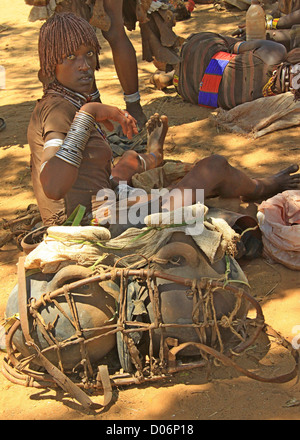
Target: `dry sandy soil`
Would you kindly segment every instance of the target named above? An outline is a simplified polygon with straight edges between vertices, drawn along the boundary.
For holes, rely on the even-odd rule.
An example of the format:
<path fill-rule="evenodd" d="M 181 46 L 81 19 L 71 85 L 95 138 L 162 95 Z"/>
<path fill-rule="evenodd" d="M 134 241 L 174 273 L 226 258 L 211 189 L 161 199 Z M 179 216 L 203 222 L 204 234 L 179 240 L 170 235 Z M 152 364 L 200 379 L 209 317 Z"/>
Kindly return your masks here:
<path fill-rule="evenodd" d="M 284 384 L 274 384 L 258 382 L 241 375 L 233 368 L 220 366 L 213 367 L 211 377 L 207 379 L 206 370 L 200 369 L 178 374 L 161 382 L 114 390 L 113 404 L 92 414 L 84 410 L 72 399 L 61 391 L 41 390 L 14 385 L 0 374 L 0 420 L 7 420 L 92 420 L 161 420 L 165 421 L 228 420 L 275 420 L 300 419 L 300 386 L 296 379 Z M 6 90 L 0 90 L 0 115 L 6 119 L 7 127 L 0 135 L 0 162 L 1 184 L 0 217 L 11 220 L 30 203 L 35 202 L 30 181 L 29 162 L 29 149 L 26 136 L 27 125 L 36 100 L 41 96 L 42 89 L 37 79 L 38 64 L 37 47 L 38 33 L 41 23 L 28 23 L 27 18 L 30 8 L 21 0 L 1 0 L 0 64 L 6 68 Z M 148 117 L 155 112 L 168 114 L 170 124 L 166 145 L 166 157 L 191 162 L 212 153 L 224 154 L 232 164 L 254 176 L 263 176 L 277 171 L 299 160 L 299 128 L 293 128 L 273 133 L 256 140 L 218 131 L 208 118 L 210 110 L 184 103 L 176 95 L 173 89 L 166 93 L 155 90 L 149 82 L 150 73 L 155 71 L 154 65 L 141 61 L 141 41 L 138 29 L 129 34 L 137 52 L 142 103 Z M 279 264 L 271 265 L 263 259 L 257 259 L 242 265 L 252 287 L 252 295 L 260 301 L 267 322 L 291 342 L 294 337 L 293 328 L 300 323 L 299 273 L 288 269 Z M 239 11 L 218 11 L 211 5 L 198 5 L 190 20 L 177 23 L 176 33 L 185 36 L 200 30 L 213 30 L 229 34 L 244 18 L 244 13 Z M 267 347 L 262 340 L 248 357 L 245 366 L 254 371 L 260 371 L 268 377 L 290 371 L 293 365 L 289 357 L 278 347 L 261 354 Z M 123 99 L 119 83 L 115 73 L 109 46 L 99 33 L 102 47 L 101 71 L 97 73 L 98 83 L 103 102 L 123 107 Z M 2 288 L 0 294 L 0 317 L 3 317 L 8 296 L 16 282 L 16 263 L 21 253 L 13 242 L 0 249 L 0 272 Z M 102 396 L 92 396 L 95 403 Z M 4 355 L 2 351 L 0 362 Z"/>

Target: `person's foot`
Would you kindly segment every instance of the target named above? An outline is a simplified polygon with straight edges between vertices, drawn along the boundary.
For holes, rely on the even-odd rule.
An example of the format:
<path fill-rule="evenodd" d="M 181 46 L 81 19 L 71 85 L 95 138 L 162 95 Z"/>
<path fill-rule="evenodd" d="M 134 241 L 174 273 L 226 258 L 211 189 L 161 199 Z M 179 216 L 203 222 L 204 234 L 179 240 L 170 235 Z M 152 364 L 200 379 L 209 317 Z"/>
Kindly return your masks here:
<path fill-rule="evenodd" d="M 296 164 L 294 164 L 274 175 L 267 178 L 258 179 L 254 179 L 257 185 L 255 191 L 251 197 L 247 197 L 247 200 L 253 200 L 262 199 L 267 197 L 271 197 L 277 194 L 286 190 L 292 190 L 300 188 L 300 174 L 294 174 L 299 170 L 299 166 Z"/>
<path fill-rule="evenodd" d="M 151 160 L 151 156 L 155 161 L 155 165 L 156 167 L 161 165 L 163 161 L 163 148 L 166 135 L 168 131 L 168 117 L 165 115 L 160 116 L 158 113 L 156 113 L 150 117 L 146 125 L 148 134 L 147 147 L 147 152 Z"/>
<path fill-rule="evenodd" d="M 171 70 L 173 71 L 167 73 L 163 71 L 157 70 L 150 78 L 150 83 L 154 85 L 158 90 L 163 90 L 169 86 L 173 85 L 173 79 L 175 70 Z"/>
<path fill-rule="evenodd" d="M 141 129 L 144 127 L 147 121 L 147 118 L 143 111 L 142 107 L 140 103 L 140 100 L 137 101 L 132 103 L 126 103 L 126 109 L 130 114 L 132 116 L 136 119 L 138 128 Z"/>

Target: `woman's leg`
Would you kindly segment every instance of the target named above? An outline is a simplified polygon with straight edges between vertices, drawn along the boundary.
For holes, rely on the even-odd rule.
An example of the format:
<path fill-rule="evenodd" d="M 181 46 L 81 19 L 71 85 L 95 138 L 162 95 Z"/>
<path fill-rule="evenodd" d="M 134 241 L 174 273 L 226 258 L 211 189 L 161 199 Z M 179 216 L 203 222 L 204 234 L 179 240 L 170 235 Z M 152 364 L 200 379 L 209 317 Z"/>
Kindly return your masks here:
<path fill-rule="evenodd" d="M 170 206 L 170 209 L 176 209 L 186 204 L 197 203 L 197 189 L 203 190 L 204 194 L 204 198 L 219 196 L 225 198 L 231 198 L 242 197 L 249 200 L 258 200 L 275 195 L 279 192 L 290 189 L 297 189 L 300 185 L 300 174 L 295 174 L 300 168 L 295 164 L 270 177 L 258 179 L 253 179 L 249 177 L 242 171 L 230 165 L 225 157 L 218 155 L 213 155 L 199 161 L 173 189 L 180 189 L 182 196 L 174 200 L 174 205 Z M 148 132 L 148 142 L 147 153 L 140 155 L 134 151 L 127 151 L 113 169 L 112 174 L 116 182 L 125 181 L 130 184 L 133 175 L 156 167 L 161 165 L 163 160 L 163 145 L 168 129 L 168 117 L 155 114 L 149 120 L 147 124 Z M 193 196 L 185 203 L 184 198 L 184 189 L 189 189 Z M 163 201 L 163 206 L 169 206 L 169 200 L 167 196 Z"/>
<path fill-rule="evenodd" d="M 232 198 L 241 197 L 246 200 L 258 200 L 275 195 L 279 192 L 286 190 L 299 188 L 300 182 L 300 174 L 295 174 L 299 169 L 298 165 L 292 165 L 286 169 L 270 177 L 259 179 L 253 179 L 249 177 L 243 172 L 231 166 L 223 156 L 213 155 L 199 161 L 187 175 L 174 187 L 180 190 L 182 194 L 174 203 L 171 209 L 175 209 L 185 204 L 183 190 L 188 189 L 192 191 L 192 203 L 196 203 L 197 189 L 204 190 L 204 198 L 219 196 L 225 198 Z M 164 204 L 169 203 L 167 199 Z"/>
<path fill-rule="evenodd" d="M 152 115 L 147 122 L 148 137 L 147 146 L 147 153 L 143 154 L 139 154 L 132 150 L 125 152 L 118 163 L 112 170 L 112 175 L 115 182 L 126 181 L 130 186 L 131 182 L 132 176 L 137 173 L 152 169 L 161 165 L 163 161 L 163 148 L 164 142 L 168 129 L 168 118 L 165 116 L 160 116 L 157 114 Z"/>
<path fill-rule="evenodd" d="M 138 73 L 136 54 L 133 46 L 126 33 L 124 27 L 122 10 L 123 4 L 123 0 L 104 0 L 104 8 L 111 21 L 111 25 L 109 31 L 102 31 L 104 37 L 110 45 L 112 52 L 115 67 L 119 80 L 124 92 L 124 96 L 126 104 L 126 108 L 129 112 L 137 121 L 140 128 L 146 123 L 147 119 L 140 104 L 139 94 Z"/>

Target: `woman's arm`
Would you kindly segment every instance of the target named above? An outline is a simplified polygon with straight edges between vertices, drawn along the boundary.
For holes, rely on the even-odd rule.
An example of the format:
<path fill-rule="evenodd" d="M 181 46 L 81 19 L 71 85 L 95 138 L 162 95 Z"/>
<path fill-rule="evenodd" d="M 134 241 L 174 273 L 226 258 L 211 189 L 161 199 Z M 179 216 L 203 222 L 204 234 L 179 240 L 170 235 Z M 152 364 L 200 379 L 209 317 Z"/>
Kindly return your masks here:
<path fill-rule="evenodd" d="M 40 180 L 46 196 L 51 199 L 58 200 L 64 197 L 74 184 L 77 178 L 82 154 L 87 142 L 83 140 L 81 135 L 82 129 L 79 123 L 76 127 L 76 115 L 72 124 L 72 130 L 69 131 L 66 137 L 61 132 L 50 132 L 45 138 L 45 145 L 42 157 L 42 163 L 40 175 Z M 135 119 L 128 113 L 113 106 L 109 106 L 101 103 L 92 102 L 83 105 L 78 113 L 82 116 L 87 116 L 88 124 L 93 124 L 93 121 L 102 122 L 109 131 L 113 130 L 113 126 L 112 121 L 119 123 L 123 130 L 124 135 L 131 139 L 133 135 L 138 133 Z M 77 137 L 79 141 L 74 143 L 69 141 L 70 136 Z M 74 163 L 72 163 L 74 156 L 75 158 Z M 73 125 L 75 122 L 75 132 Z"/>
<path fill-rule="evenodd" d="M 97 122 L 103 123 L 108 130 L 112 131 L 114 127 L 111 121 L 117 122 L 121 125 L 124 135 L 131 139 L 134 135 L 138 133 L 136 121 L 129 113 L 118 108 L 117 107 L 93 102 L 90 102 L 85 104 L 81 107 L 81 111 L 85 111 L 94 117 Z"/>
<path fill-rule="evenodd" d="M 70 164 L 55 156 L 61 147 L 56 145 L 58 140 L 60 139 L 63 145 L 64 136 L 62 133 L 52 132 L 45 137 L 45 145 L 42 156 L 40 176 L 40 180 L 45 194 L 48 198 L 55 200 L 59 200 L 63 198 L 76 181 L 78 174 L 78 168 Z"/>
<path fill-rule="evenodd" d="M 259 56 L 266 64 L 272 65 L 276 65 L 285 60 L 287 53 L 286 48 L 282 44 L 275 42 L 267 40 L 251 40 L 249 41 L 245 41 L 239 42 L 234 45 L 234 53 L 243 53 L 249 51 L 255 51 L 255 54 Z"/>
<path fill-rule="evenodd" d="M 297 11 L 291 12 L 292 13 L 286 15 L 279 18 L 277 24 L 276 29 L 290 29 L 293 25 L 298 24 L 300 24 L 300 10 L 295 10 Z"/>
<path fill-rule="evenodd" d="M 299 9 L 290 13 L 279 18 L 275 18 L 271 15 L 267 14 L 266 19 L 266 29 L 269 30 L 286 29 L 290 29 L 294 25 L 300 24 L 300 11 Z M 233 32 L 232 35 L 238 37 L 245 37 L 246 33 L 246 25 L 243 23 L 238 26 L 238 29 Z"/>

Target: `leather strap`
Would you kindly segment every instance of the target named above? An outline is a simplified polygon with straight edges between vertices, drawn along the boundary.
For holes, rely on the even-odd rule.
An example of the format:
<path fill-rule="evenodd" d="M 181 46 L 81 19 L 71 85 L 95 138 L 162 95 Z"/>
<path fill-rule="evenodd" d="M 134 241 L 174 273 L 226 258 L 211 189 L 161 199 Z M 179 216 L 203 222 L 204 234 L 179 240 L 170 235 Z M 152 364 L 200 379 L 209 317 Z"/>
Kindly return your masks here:
<path fill-rule="evenodd" d="M 36 344 L 29 342 L 28 345 L 32 347 L 36 350 L 36 356 L 39 361 L 57 384 L 59 386 L 65 391 L 75 398 L 85 409 L 92 409 L 94 405 L 93 401 L 88 397 L 88 395 L 75 384 L 60 370 L 49 361 L 40 351 Z"/>
<path fill-rule="evenodd" d="M 108 369 L 107 365 L 99 365 L 98 368 L 97 381 L 98 383 L 100 378 L 102 385 L 104 394 L 103 397 L 101 404 L 104 407 L 108 405 L 111 401 L 112 397 L 112 390 L 111 383 L 108 371 Z"/>
<path fill-rule="evenodd" d="M 24 337 L 26 342 L 34 343 L 34 342 L 30 334 L 29 328 L 28 315 L 27 293 L 26 284 L 26 275 L 24 265 L 25 260 L 26 256 L 20 256 L 18 263 L 18 268 L 17 272 L 18 278 L 18 303 L 20 319 L 21 326 Z"/>

